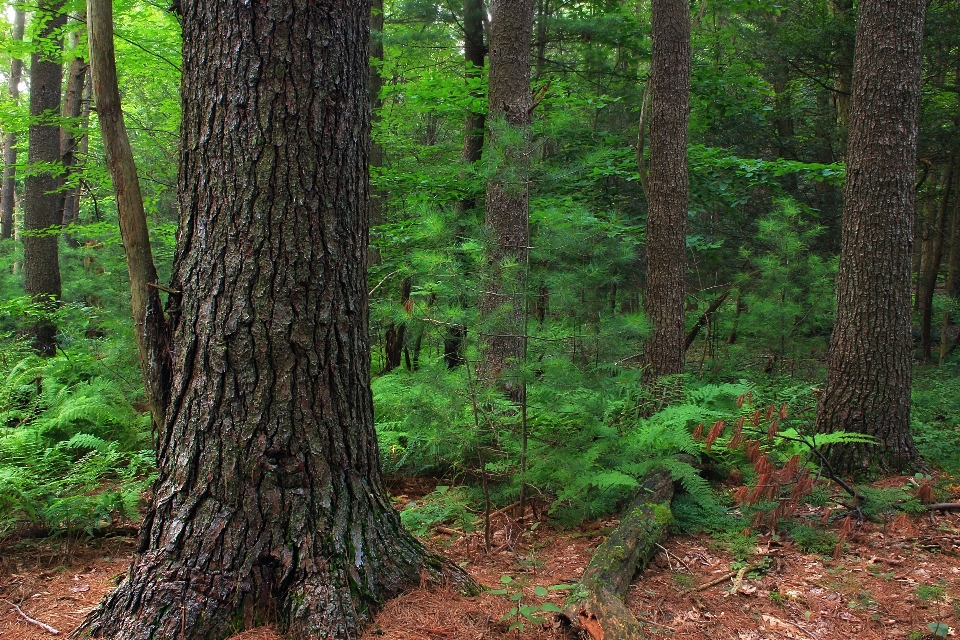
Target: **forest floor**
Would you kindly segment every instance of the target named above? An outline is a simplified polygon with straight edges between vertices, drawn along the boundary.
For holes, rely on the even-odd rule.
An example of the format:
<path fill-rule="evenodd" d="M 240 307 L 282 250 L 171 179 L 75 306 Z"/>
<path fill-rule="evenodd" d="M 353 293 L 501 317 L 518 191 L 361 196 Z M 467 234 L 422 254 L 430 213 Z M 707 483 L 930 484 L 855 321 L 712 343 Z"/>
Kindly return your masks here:
<path fill-rule="evenodd" d="M 743 574 L 722 543 L 705 536 L 674 536 L 663 542 L 649 568 L 634 581 L 627 603 L 652 638 L 712 640 L 754 640 L 792 638 L 823 640 L 855 637 L 859 640 L 895 638 L 917 639 L 953 636 L 960 625 L 960 514 L 949 513 L 882 524 L 867 522 L 853 530 L 833 556 L 804 553 L 792 542 L 769 535 L 760 536 Z M 4 640 L 42 640 L 54 634 L 24 619 L 25 615 L 64 634 L 74 628 L 123 574 L 131 558 L 135 538 L 117 537 L 89 541 L 35 540 L 8 541 L 0 550 L 0 637 Z M 525 532 L 503 515 L 495 520 L 492 552 L 485 551 L 481 532 L 462 537 L 440 528 L 430 537 L 427 544 L 463 566 L 481 584 L 500 590 L 502 576 L 511 576 L 510 592 L 522 592 L 522 605 L 538 605 L 548 600 L 562 607 L 566 591 L 553 589 L 546 597 L 536 597 L 534 588 L 576 583 L 596 547 L 617 520 L 586 523 L 572 530 L 562 530 L 545 523 Z M 388 603 L 362 640 L 457 640 L 560 637 L 552 622 L 537 624 L 526 621 L 523 630 L 507 631 L 516 618 L 500 620 L 514 604 L 508 596 L 488 593 L 470 599 L 441 589 L 425 588 L 410 592 Z M 237 635 L 230 640 L 276 640 L 280 637 L 267 627 Z"/>

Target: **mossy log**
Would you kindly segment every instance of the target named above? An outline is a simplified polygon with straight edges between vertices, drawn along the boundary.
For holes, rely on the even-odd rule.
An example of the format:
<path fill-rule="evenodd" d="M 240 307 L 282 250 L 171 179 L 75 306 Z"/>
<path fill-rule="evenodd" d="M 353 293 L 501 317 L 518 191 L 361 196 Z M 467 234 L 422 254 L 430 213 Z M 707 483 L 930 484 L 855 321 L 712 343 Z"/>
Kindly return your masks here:
<path fill-rule="evenodd" d="M 636 497 L 624 512 L 620 524 L 597 549 L 585 570 L 580 583 L 568 599 L 560 621 L 569 631 L 568 637 L 595 640 L 636 640 L 644 637 L 639 623 L 623 602 L 634 576 L 644 569 L 654 555 L 657 544 L 663 537 L 672 520 L 669 504 L 674 492 L 671 475 L 666 469 L 657 469 L 643 477 Z"/>

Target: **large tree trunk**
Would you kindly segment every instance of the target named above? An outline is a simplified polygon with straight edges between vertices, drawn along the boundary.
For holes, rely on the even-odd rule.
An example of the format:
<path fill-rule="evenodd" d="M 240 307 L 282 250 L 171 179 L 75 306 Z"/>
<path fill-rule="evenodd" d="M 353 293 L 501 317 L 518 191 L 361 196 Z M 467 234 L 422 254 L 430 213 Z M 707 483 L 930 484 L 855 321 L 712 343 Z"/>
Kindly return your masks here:
<path fill-rule="evenodd" d="M 180 230 L 171 287 L 183 293 L 173 347 L 174 369 L 166 421 L 158 441 L 158 472 L 153 501 L 141 527 L 140 547 L 127 577 L 87 622 L 84 631 L 113 640 L 176 638 L 215 639 L 271 619 L 293 638 L 356 638 L 381 601 L 420 581 L 420 573 L 444 574 L 460 587 L 471 584 L 463 573 L 428 556 L 423 547 L 403 529 L 384 488 L 373 421 L 366 284 L 368 179 L 368 3 L 336 0 L 249 2 L 198 0 L 183 6 L 183 120 L 180 183 Z"/>
<path fill-rule="evenodd" d="M 67 184 L 75 164 L 79 141 L 82 135 L 78 136 L 77 132 L 81 125 L 80 119 L 83 107 L 83 102 L 88 66 L 76 50 L 79 45 L 79 31 L 72 31 L 68 37 L 69 48 L 74 54 L 69 63 L 63 108 L 63 116 L 66 121 L 61 127 L 61 157 L 65 172 L 61 179 L 61 185 Z M 61 193 L 64 202 L 62 212 L 62 225 L 66 226 L 76 221 L 76 188 L 71 186 Z M 82 14 L 76 21 L 83 22 L 87 18 Z"/>
<path fill-rule="evenodd" d="M 838 471 L 901 470 L 921 465 L 910 431 L 911 352 L 910 319 L 910 275 L 918 113 L 921 84 L 921 50 L 926 0 L 865 0 L 859 3 L 847 170 L 836 318 L 832 335 L 828 379 L 818 407 L 816 431 L 823 434 L 842 430 L 868 434 L 876 439 L 877 445 L 852 444 L 832 447 L 828 455 Z"/>
<path fill-rule="evenodd" d="M 689 106 L 690 48 L 690 21 L 689 4 L 683 0 L 653 0 L 652 5 L 652 27 L 653 47 L 651 67 L 652 100 L 647 231 L 647 287 L 644 298 L 644 309 L 654 328 L 646 348 L 647 376 L 651 379 L 684 372 L 685 310 L 686 228 L 689 194 L 686 141 Z"/>
<path fill-rule="evenodd" d="M 479 369 L 481 378 L 488 381 L 500 379 L 511 365 L 522 361 L 525 341 L 523 337 L 524 291 L 529 238 L 528 219 L 528 180 L 530 129 L 533 107 L 530 85 L 530 53 L 532 34 L 534 0 L 496 0 L 491 7 L 492 16 L 489 49 L 488 118 L 489 130 L 488 153 L 495 154 L 496 168 L 486 185 L 485 221 L 489 237 L 488 265 L 483 296 L 480 303 L 482 358 Z M 515 396 L 520 388 L 512 381 L 503 377 L 502 381 L 510 394 Z"/>
<path fill-rule="evenodd" d="M 57 191 L 58 180 L 54 171 L 36 168 L 25 177 L 24 198 L 24 288 L 26 294 L 52 311 L 55 303 L 62 293 L 58 254 L 59 231 L 62 218 L 62 198 Z M 44 48 L 31 56 L 30 82 L 30 114 L 33 120 L 29 128 L 28 162 L 35 167 L 41 163 L 57 164 L 60 159 L 60 132 L 59 119 L 61 100 L 62 67 L 58 53 L 60 43 L 53 40 L 66 22 L 61 0 L 42 0 L 38 7 L 37 20 L 43 20 L 38 39 Z M 33 326 L 34 347 L 43 355 L 52 356 L 56 350 L 56 324 L 48 315 Z"/>
<path fill-rule="evenodd" d="M 148 406 L 156 429 L 162 430 L 170 385 L 171 355 L 169 345 L 169 332 L 157 286 L 158 277 L 152 255 L 149 234 L 137 172 L 123 118 L 113 43 L 112 0 L 88 0 L 87 23 L 92 75 L 97 103 L 97 110 L 107 161 L 117 202 L 119 222 L 128 269 L 132 309 L 140 368 L 144 380 Z"/>
<path fill-rule="evenodd" d="M 16 135 L 13 131 L 9 131 L 4 134 L 3 145 L 3 163 L 2 186 L 0 192 L 0 239 L 7 239 L 13 237 L 15 197 L 15 166 L 17 158 Z M 22 79 L 23 61 L 14 57 L 11 61 L 11 68 L 8 86 L 8 91 L 12 104 L 19 103 L 19 85 Z M 15 10 L 12 38 L 14 42 L 22 42 L 25 28 L 25 11 L 18 6 Z"/>

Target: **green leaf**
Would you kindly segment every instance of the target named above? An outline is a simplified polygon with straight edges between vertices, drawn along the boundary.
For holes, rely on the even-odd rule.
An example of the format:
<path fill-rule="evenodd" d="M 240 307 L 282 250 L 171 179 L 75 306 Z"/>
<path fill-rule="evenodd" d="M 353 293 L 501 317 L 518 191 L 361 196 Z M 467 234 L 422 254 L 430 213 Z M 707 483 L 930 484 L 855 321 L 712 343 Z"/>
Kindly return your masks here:
<path fill-rule="evenodd" d="M 559 613 L 563 612 L 561 608 L 555 604 L 550 602 L 546 602 L 541 605 L 540 610 L 546 612 Z"/>
<path fill-rule="evenodd" d="M 943 637 L 944 638 L 948 637 L 950 631 L 950 627 L 944 623 L 940 622 L 930 623 L 927 626 L 931 633 L 939 637 Z"/>
<path fill-rule="evenodd" d="M 539 597 L 543 597 L 547 595 L 548 591 L 546 587 L 540 586 L 536 586 L 534 589 L 534 593 Z"/>
<path fill-rule="evenodd" d="M 510 576 L 508 575 L 504 575 L 502 576 L 501 576 L 500 580 L 503 584 L 507 584 L 511 583 L 514 579 Z"/>

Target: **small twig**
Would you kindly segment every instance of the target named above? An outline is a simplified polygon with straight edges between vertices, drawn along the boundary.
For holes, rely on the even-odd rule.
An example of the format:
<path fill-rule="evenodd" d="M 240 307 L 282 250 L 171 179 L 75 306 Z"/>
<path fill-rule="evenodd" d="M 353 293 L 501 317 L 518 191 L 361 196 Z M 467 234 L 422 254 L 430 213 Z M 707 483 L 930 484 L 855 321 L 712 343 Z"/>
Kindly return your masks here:
<path fill-rule="evenodd" d="M 11 606 L 25 621 L 42 629 L 53 635 L 59 635 L 60 631 L 44 623 L 38 621 L 25 614 L 20 607 L 8 600 L 4 599 L 5 602 Z"/>
<path fill-rule="evenodd" d="M 510 505 L 490 513 L 489 516 L 491 518 L 494 516 L 501 514 L 505 512 L 513 509 L 519 506 L 519 501 Z M 475 527 L 484 519 L 478 519 L 474 524 Z"/>
<path fill-rule="evenodd" d="M 175 295 L 179 295 L 183 292 L 155 283 L 148 282 L 146 286 L 171 294 Z"/>
<path fill-rule="evenodd" d="M 960 503 L 935 503 L 933 504 L 926 505 L 926 508 L 931 511 L 935 511 L 960 510 Z"/>
<path fill-rule="evenodd" d="M 670 556 L 672 556 L 678 563 L 683 565 L 687 570 L 688 572 L 693 573 L 689 566 L 680 558 L 675 554 L 671 554 L 666 548 L 659 544 L 655 545 L 664 552 L 668 559 L 668 565 Z"/>
<path fill-rule="evenodd" d="M 528 115 L 531 115 L 544 98 L 550 89 L 551 81 L 548 80 L 547 84 L 543 87 L 535 98 L 531 106 L 528 110 Z"/>
<path fill-rule="evenodd" d="M 725 595 L 729 595 L 736 594 L 739 590 L 742 585 L 744 577 L 748 569 L 752 567 L 746 566 L 740 568 L 735 577 L 733 586 L 731 588 Z"/>
<path fill-rule="evenodd" d="M 704 591 L 725 581 L 734 576 L 738 573 L 735 571 L 730 571 L 715 579 L 705 584 L 699 586 L 692 591 L 695 592 L 699 592 Z"/>
<path fill-rule="evenodd" d="M 388 279 L 392 276 L 396 274 L 399 270 L 395 270 L 388 274 L 369 292 L 368 291 L 368 296 L 372 296 L 384 283 Z"/>

